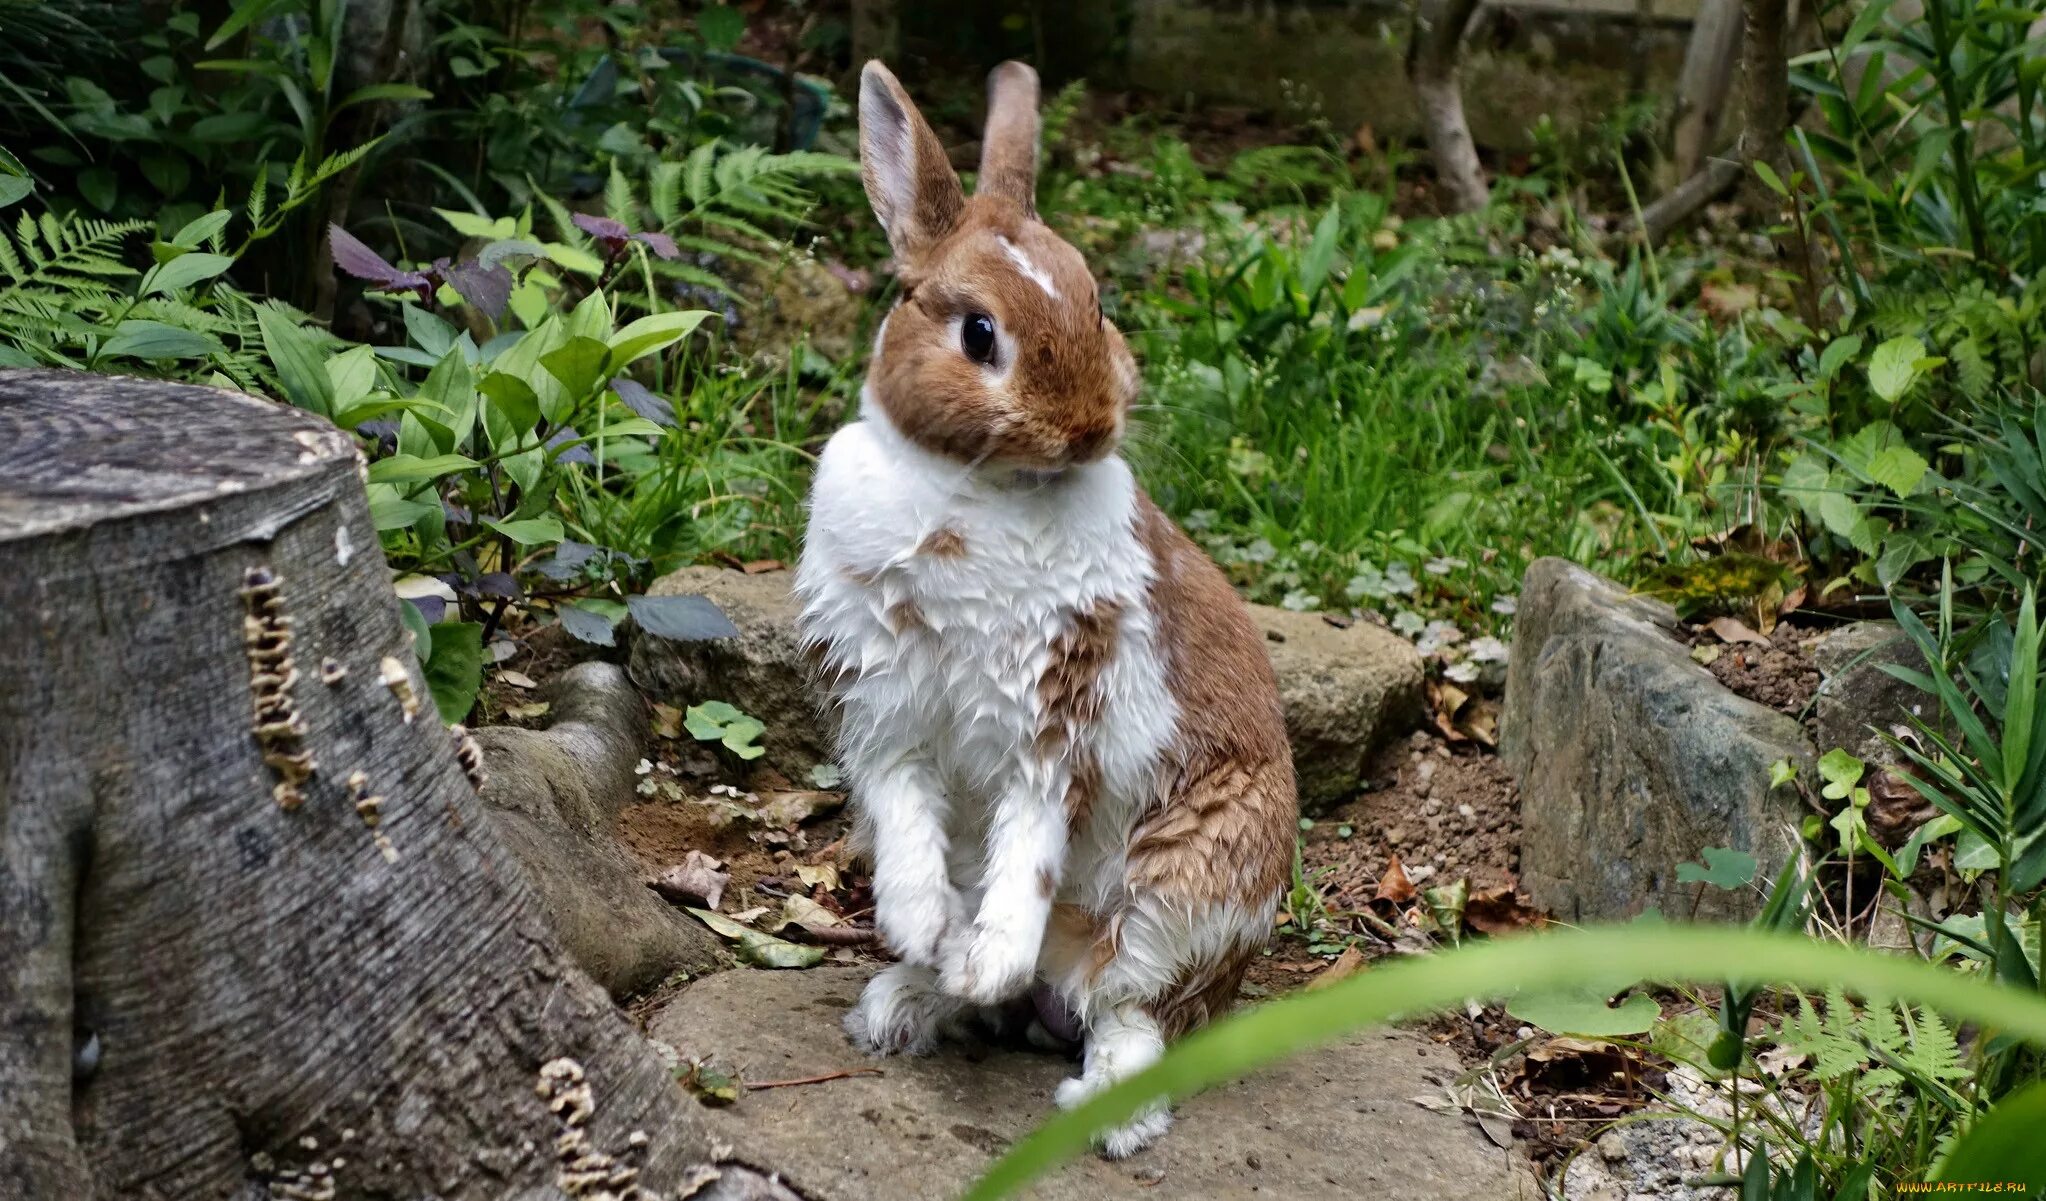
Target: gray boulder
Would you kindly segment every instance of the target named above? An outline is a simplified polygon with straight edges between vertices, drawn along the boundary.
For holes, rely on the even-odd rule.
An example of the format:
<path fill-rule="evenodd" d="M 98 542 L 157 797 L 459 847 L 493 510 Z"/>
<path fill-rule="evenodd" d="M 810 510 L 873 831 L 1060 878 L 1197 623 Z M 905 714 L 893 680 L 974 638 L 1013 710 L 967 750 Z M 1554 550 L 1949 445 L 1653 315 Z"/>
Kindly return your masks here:
<path fill-rule="evenodd" d="M 948 1049 L 926 1059 L 869 1060 L 848 1045 L 839 1021 L 867 978 L 867 970 L 825 968 L 803 972 L 733 971 L 695 982 L 654 1017 L 648 1033 L 686 1059 L 706 1059 L 755 1083 L 879 1066 L 883 1073 L 742 1094 L 736 1104 L 700 1114 L 714 1139 L 763 1149 L 790 1187 L 812 1201 L 897 1201 L 958 1196 L 995 1158 L 1052 1112 L 1051 1092 L 1077 1066 L 1055 1055 L 979 1047 Z M 1379 1030 L 1355 1036 L 1193 1098 L 1179 1108 L 1176 1126 L 1158 1144 L 1119 1164 L 1088 1155 L 1041 1180 L 1030 1195 L 1043 1201 L 1188 1198 L 1217 1201 L 1395 1196 L 1405 1201 L 1497 1201 L 1538 1195 L 1511 1152 L 1491 1144 L 1470 1118 L 1434 1112 L 1414 1100 L 1439 1096 L 1462 1068 L 1452 1053 L 1410 1032 Z"/>
<path fill-rule="evenodd" d="M 682 707 L 712 699 L 725 700 L 766 723 L 764 762 L 792 780 L 803 780 L 812 766 L 830 759 L 829 739 L 812 700 L 806 662 L 794 632 L 797 610 L 786 571 L 755 574 L 701 567 L 681 570 L 654 582 L 652 595 L 701 594 L 716 602 L 740 629 L 739 637 L 708 642 L 676 642 L 637 630 L 631 639 L 631 677 L 651 698 Z M 1302 810 L 1311 815 L 1326 809 L 1359 787 L 1375 751 L 1391 738 L 1410 731 L 1421 716 L 1423 665 L 1412 645 L 1387 630 L 1360 621 L 1341 629 L 1315 614 L 1252 605 L 1278 678 L 1299 777 Z"/>
<path fill-rule="evenodd" d="M 1900 665 L 1919 672 L 1927 670 L 1924 657 L 1896 624 L 1888 622 L 1859 622 L 1830 631 L 1814 642 L 1811 653 L 1822 677 L 1813 712 L 1813 742 L 1821 752 L 1839 747 L 1871 763 L 1895 763 L 1898 758 L 1877 732 L 1908 725 L 1913 716 L 1932 721 L 1940 715 L 1937 698 L 1883 671 L 1884 665 Z"/>
<path fill-rule="evenodd" d="M 1796 720 L 1732 694 L 1696 663 L 1673 635 L 1673 611 L 1561 559 L 1541 559 L 1530 567 L 1523 581 L 1501 724 L 1502 757 L 1518 782 L 1523 808 L 1522 884 L 1537 904 L 1568 921 L 1620 919 L 1652 907 L 1675 917 L 1691 912 L 1698 886 L 1677 884 L 1676 867 L 1712 846 L 1753 853 L 1771 877 L 1792 849 L 1801 809 L 1792 788 L 1770 788 L 1771 765 L 1784 759 L 1804 770 L 1815 756 Z M 1704 889 L 1698 913 L 1739 917 L 1759 906 L 1760 893 Z"/>
<path fill-rule="evenodd" d="M 643 702 L 616 665 L 591 661 L 568 670 L 549 685 L 553 722 L 545 731 L 493 726 L 475 731 L 486 779 L 481 795 L 498 838 L 517 857 L 538 896 L 544 916 L 561 945 L 592 978 L 617 997 L 644 991 L 677 971 L 701 971 L 719 966 L 723 954 L 707 931 L 673 911 L 645 885 L 646 873 L 613 835 L 617 813 L 634 794 L 636 765 L 643 752 L 648 723 Z"/>

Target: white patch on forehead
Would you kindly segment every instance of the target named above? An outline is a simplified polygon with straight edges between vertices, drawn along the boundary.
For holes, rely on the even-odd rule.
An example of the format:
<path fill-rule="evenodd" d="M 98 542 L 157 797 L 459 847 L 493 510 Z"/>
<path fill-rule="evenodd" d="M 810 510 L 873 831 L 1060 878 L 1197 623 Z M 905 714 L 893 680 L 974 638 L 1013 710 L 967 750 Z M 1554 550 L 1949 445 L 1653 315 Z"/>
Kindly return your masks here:
<path fill-rule="evenodd" d="M 1023 251 L 1005 236 L 998 235 L 997 240 L 1005 254 L 1016 266 L 1023 275 L 1037 285 L 1054 301 L 1060 300 L 1060 296 L 1050 276 Z"/>

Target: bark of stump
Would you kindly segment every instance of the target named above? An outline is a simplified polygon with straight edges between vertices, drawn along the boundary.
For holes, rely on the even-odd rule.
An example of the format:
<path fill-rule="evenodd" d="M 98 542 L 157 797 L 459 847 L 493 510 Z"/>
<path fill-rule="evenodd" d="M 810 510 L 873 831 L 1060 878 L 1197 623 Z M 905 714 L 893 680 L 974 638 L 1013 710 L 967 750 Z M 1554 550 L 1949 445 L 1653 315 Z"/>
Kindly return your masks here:
<path fill-rule="evenodd" d="M 1407 53 L 1406 70 L 1420 114 L 1446 210 L 1455 213 L 1479 211 L 1488 201 L 1488 189 L 1464 111 L 1459 70 L 1464 35 L 1479 6 L 1479 0 L 1414 0 L 1414 22 Z"/>
<path fill-rule="evenodd" d="M 549 937 L 517 865 L 500 846 L 412 661 L 348 436 L 303 413 L 239 394 L 139 380 L 0 371 L 0 1197 L 34 1199 L 476 1198 L 790 1196 L 741 1168 L 697 1192 L 713 1154 L 663 1063 Z M 244 629 L 250 580 L 274 579 L 297 673 L 286 699 L 254 676 Z M 304 733 L 270 738 L 273 753 L 310 753 L 316 766 L 291 810 L 272 796 L 281 778 L 254 732 L 258 683 L 276 713 L 295 708 Z M 374 830 L 357 813 L 364 795 L 383 798 Z M 405 668 L 401 682 L 384 682 L 386 658 Z"/>

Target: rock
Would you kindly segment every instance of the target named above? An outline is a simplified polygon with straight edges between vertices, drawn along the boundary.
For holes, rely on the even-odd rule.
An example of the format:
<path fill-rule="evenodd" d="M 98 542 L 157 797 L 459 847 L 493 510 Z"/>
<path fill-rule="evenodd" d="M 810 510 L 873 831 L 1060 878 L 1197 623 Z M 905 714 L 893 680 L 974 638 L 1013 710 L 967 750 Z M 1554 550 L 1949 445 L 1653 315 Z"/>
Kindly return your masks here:
<path fill-rule="evenodd" d="M 708 1058 L 753 1082 L 801 1078 L 851 1068 L 881 1066 L 885 1074 L 745 1094 L 733 1105 L 700 1113 L 713 1138 L 760 1149 L 795 1191 L 812 1201 L 877 1201 L 958 1196 L 994 1159 L 1052 1112 L 1051 1091 L 1075 1066 L 1058 1055 L 977 1047 L 949 1049 L 929 1058 L 870 1061 L 848 1045 L 838 1023 L 867 977 L 867 970 L 822 967 L 803 972 L 732 971 L 695 982 L 654 1016 L 648 1033 L 688 1058 Z M 1434 1113 L 1411 1099 L 1436 1095 L 1462 1069 L 1451 1052 L 1406 1032 L 1374 1030 L 1186 1101 L 1171 1132 L 1153 1147 L 1119 1164 L 1088 1155 L 1040 1181 L 1030 1195 L 1040 1201 L 1113 1201 L 1117 1198 L 1287 1199 L 1332 1196 L 1398 1197 L 1403 1201 L 1489 1201 L 1536 1194 L 1509 1152 L 1494 1147 L 1468 1118 Z"/>
<path fill-rule="evenodd" d="M 785 361 L 797 342 L 806 341 L 815 352 L 833 362 L 843 361 L 858 349 L 857 335 L 867 302 L 827 265 L 806 254 L 794 254 L 764 265 L 733 259 L 727 261 L 733 295 L 749 298 L 731 332 L 735 345 L 743 354 L 776 362 Z"/>
<path fill-rule="evenodd" d="M 808 668 L 795 635 L 796 608 L 787 572 L 746 573 L 698 566 L 656 580 L 651 595 L 703 594 L 718 604 L 741 630 L 737 638 L 708 642 L 675 642 L 636 631 L 631 646 L 631 677 L 651 698 L 682 707 L 712 699 L 724 700 L 767 723 L 764 763 L 795 782 L 806 779 L 811 766 L 830 760 L 829 741 L 808 686 Z M 1299 777 L 1303 813 L 1317 815 L 1358 788 L 1378 747 L 1413 727 L 1421 712 L 1423 671 L 1420 655 L 1403 638 L 1365 622 L 1338 629 L 1315 614 L 1252 605 L 1278 678 Z"/>
<path fill-rule="evenodd" d="M 632 795 L 647 726 L 643 703 L 615 664 L 591 662 L 569 669 L 549 685 L 553 724 L 543 731 L 493 726 L 475 731 L 487 778 L 481 795 L 498 836 L 520 861 L 556 938 L 583 969 L 616 997 L 652 988 L 677 970 L 700 971 L 720 964 L 722 955 L 710 934 L 670 909 L 646 886 L 644 870 L 613 837 L 617 811 Z"/>
<path fill-rule="evenodd" d="M 738 637 L 703 642 L 676 642 L 635 629 L 631 635 L 630 672 L 632 680 L 650 698 L 682 708 L 714 699 L 725 701 L 766 723 L 758 742 L 767 752 L 760 762 L 796 782 L 808 780 L 810 768 L 833 759 L 829 737 L 810 686 L 809 667 L 795 634 L 799 607 L 790 591 L 791 573 L 780 571 L 751 574 L 712 567 L 687 568 L 655 580 L 648 592 L 653 596 L 702 594 L 717 604 L 740 630 Z"/>
<path fill-rule="evenodd" d="M 1359 788 L 1377 751 L 1390 739 L 1409 732 L 1420 719 L 1423 702 L 1423 665 L 1418 652 L 1403 638 L 1371 623 L 1357 622 L 1340 629 L 1315 614 L 1253 604 L 1252 616 L 1266 636 L 1266 644 L 1279 684 L 1294 755 L 1302 813 L 1316 817 Z"/>
<path fill-rule="evenodd" d="M 1697 885 L 1677 885 L 1675 867 L 1713 845 L 1750 852 L 1771 876 L 1788 855 L 1800 810 L 1791 791 L 1769 789 L 1771 764 L 1784 759 L 1806 768 L 1816 756 L 1795 719 L 1731 694 L 1697 663 L 1671 634 L 1675 618 L 1667 606 L 1637 596 L 1582 568 L 1552 557 L 1532 564 L 1523 581 L 1501 725 L 1502 757 L 1519 784 L 1523 808 L 1522 883 L 1537 904 L 1567 921 L 1618 919 L 1652 908 L 1674 916 L 1691 912 Z M 1699 899 L 1699 913 L 1739 917 L 1759 907 L 1758 892 L 1707 889 Z"/>
<path fill-rule="evenodd" d="M 1940 715 L 1938 699 L 1883 671 L 1884 664 L 1896 664 L 1921 672 L 1927 670 L 1923 656 L 1898 626 L 1889 622 L 1859 622 L 1830 631 L 1813 642 L 1812 655 L 1822 677 L 1814 707 L 1813 742 L 1821 752 L 1839 747 L 1870 763 L 1897 763 L 1898 757 L 1875 730 L 1908 725 L 1913 715 L 1931 722 Z"/>

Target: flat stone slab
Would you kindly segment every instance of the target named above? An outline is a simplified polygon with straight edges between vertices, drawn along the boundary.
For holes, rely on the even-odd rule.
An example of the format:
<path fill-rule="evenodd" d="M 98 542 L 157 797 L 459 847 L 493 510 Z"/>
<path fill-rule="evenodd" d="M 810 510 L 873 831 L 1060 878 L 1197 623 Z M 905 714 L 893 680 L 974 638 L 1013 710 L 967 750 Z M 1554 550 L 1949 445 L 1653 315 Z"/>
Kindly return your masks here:
<path fill-rule="evenodd" d="M 810 1201 L 897 1201 L 956 1198 L 993 1160 L 1052 1111 L 1051 1092 L 1073 1067 L 1057 1055 L 974 1046 L 951 1048 L 929 1058 L 871 1060 L 849 1047 L 838 1023 L 869 975 L 869 969 L 824 968 L 802 972 L 730 971 L 697 981 L 656 1015 L 649 1033 L 687 1057 L 710 1060 L 753 1081 L 803 1078 L 850 1068 L 880 1066 L 886 1074 L 744 1093 L 735 1104 L 701 1113 L 710 1134 L 773 1169 Z M 1412 1098 L 1437 1096 L 1462 1069 L 1452 1053 L 1409 1032 L 1382 1029 L 1312 1052 L 1182 1104 L 1174 1127 L 1158 1144 L 1123 1162 L 1088 1155 L 1040 1181 L 1030 1196 L 1049 1201 L 1382 1198 L 1403 1201 L 1501 1201 L 1538 1196 L 1514 1153 L 1490 1143 L 1470 1118 L 1431 1112 Z"/>
<path fill-rule="evenodd" d="M 829 737 L 817 714 L 795 625 L 798 611 L 788 571 L 749 573 L 697 566 L 664 576 L 649 589 L 651 595 L 699 594 L 716 602 L 741 632 L 736 638 L 693 642 L 673 641 L 639 631 L 631 637 L 631 677 L 653 699 L 681 707 L 712 699 L 724 700 L 764 721 L 765 763 L 793 780 L 803 780 L 812 766 L 830 759 Z M 1359 621 L 1338 628 L 1317 615 L 1255 605 L 1250 610 L 1261 631 L 1278 681 L 1299 780 L 1302 812 L 1316 815 L 1358 789 L 1378 748 L 1419 723 L 1423 697 L 1423 663 L 1413 645 L 1390 631 Z"/>

